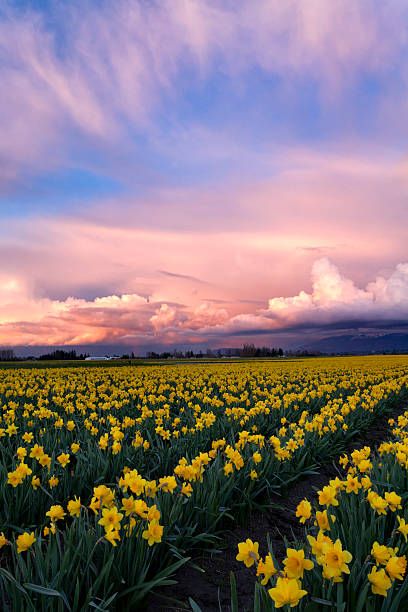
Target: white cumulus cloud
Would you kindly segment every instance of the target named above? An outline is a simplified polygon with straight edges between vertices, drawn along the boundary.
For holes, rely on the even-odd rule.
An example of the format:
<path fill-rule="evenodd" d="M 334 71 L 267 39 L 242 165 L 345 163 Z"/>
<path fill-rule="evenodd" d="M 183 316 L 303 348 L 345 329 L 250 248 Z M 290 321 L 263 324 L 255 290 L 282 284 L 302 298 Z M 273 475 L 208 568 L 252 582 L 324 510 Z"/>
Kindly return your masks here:
<path fill-rule="evenodd" d="M 408 318 L 408 263 L 399 263 L 388 278 L 379 276 L 364 288 L 360 288 L 350 279 L 342 275 L 336 265 L 326 258 L 321 258 L 314 263 L 311 274 L 312 280 L 312 289 L 310 293 L 303 290 L 293 297 L 276 297 L 269 300 L 267 311 L 262 314 L 273 320 L 278 327 L 308 323 L 328 324 L 344 320 L 387 320 L 399 318 Z"/>

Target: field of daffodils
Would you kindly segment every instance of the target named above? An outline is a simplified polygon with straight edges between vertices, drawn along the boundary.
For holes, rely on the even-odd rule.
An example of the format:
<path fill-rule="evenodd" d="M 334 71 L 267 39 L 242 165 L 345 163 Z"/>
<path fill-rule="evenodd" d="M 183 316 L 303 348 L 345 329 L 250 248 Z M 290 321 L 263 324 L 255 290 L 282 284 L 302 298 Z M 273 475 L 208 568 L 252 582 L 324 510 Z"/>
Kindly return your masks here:
<path fill-rule="evenodd" d="M 323 487 L 313 490 L 297 506 L 296 517 L 300 527 L 292 541 L 284 541 L 285 555 L 277 555 L 267 532 L 261 542 L 248 535 L 235 549 L 236 560 L 247 567 L 247 580 L 253 585 L 253 604 L 240 604 L 238 584 L 231 574 L 229 611 L 274 610 L 397 612 L 408 609 L 408 581 L 406 577 L 408 546 L 408 356 L 365 357 L 146 366 L 0 369 L 0 609 L 16 611 L 148 610 L 152 593 L 161 594 L 203 552 L 228 546 L 227 533 L 237 525 L 245 526 L 251 513 L 267 508 L 272 496 L 285 496 L 293 484 L 317 472 L 321 466 L 335 465 L 337 472 Z M 386 423 L 383 440 L 376 445 L 357 444 L 378 420 Z M 193 585 L 188 600 L 161 609 L 207 611 L 196 603 Z"/>

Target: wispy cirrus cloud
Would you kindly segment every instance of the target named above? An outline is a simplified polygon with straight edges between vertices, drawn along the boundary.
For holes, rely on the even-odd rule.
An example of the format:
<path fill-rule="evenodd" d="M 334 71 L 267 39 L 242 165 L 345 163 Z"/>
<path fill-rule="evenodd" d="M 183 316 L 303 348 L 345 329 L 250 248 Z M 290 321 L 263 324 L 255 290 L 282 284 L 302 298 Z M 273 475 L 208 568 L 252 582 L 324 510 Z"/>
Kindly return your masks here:
<path fill-rule="evenodd" d="M 78 162 L 89 163 L 89 151 L 94 150 L 93 164 L 101 164 L 94 156 L 102 148 L 118 155 L 118 143 L 121 161 L 115 170 L 114 154 L 110 160 L 110 172 L 119 172 L 127 157 L 142 164 L 144 146 L 139 139 L 148 137 L 158 153 L 168 159 L 177 149 L 184 160 L 192 155 L 201 156 L 210 145 L 216 158 L 227 142 L 216 125 L 212 135 L 193 113 L 189 125 L 179 120 L 179 111 L 191 110 L 191 103 L 182 96 L 187 90 L 198 96 L 207 83 L 221 75 L 228 80 L 231 95 L 243 88 L 243 79 L 255 70 L 280 80 L 280 96 L 294 98 L 301 83 L 315 81 L 322 100 L 330 101 L 355 87 L 359 78 L 385 78 L 382 90 L 399 99 L 408 86 L 404 60 L 407 43 L 406 31 L 401 25 L 408 19 L 407 4 L 399 0 L 383 6 L 374 0 L 362 0 L 351 4 L 336 0 L 315 0 L 305 3 L 260 0 L 255 10 L 246 2 L 201 2 L 194 0 L 182 2 L 138 3 L 121 0 L 116 2 L 51 4 L 48 12 L 4 3 L 0 14 L 0 76 L 2 83 L 0 126 L 2 133 L 0 149 L 3 184 L 8 184 L 34 174 Z M 393 83 L 388 91 L 388 70 L 393 65 Z M 166 130 L 160 127 L 165 109 L 170 111 L 166 118 Z M 191 146 L 189 139 L 198 139 L 205 148 Z M 376 101 L 372 99 L 375 108 L 383 109 L 385 100 Z M 240 119 L 231 111 L 229 118 Z M 401 91 L 395 91 L 397 81 Z"/>

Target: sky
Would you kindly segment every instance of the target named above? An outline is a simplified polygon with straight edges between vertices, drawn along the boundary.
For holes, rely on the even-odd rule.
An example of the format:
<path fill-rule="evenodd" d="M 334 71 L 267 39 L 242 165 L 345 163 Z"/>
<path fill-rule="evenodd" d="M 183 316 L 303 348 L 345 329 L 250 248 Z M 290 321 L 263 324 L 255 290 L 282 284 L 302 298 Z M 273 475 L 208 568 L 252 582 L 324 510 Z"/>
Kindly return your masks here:
<path fill-rule="evenodd" d="M 239 346 L 250 340 L 259 345 L 302 345 L 310 339 L 347 331 L 376 334 L 405 329 L 408 323 L 408 3 L 404 0 L 255 0 L 144 0 L 122 1 L 0 0 L 0 346 L 28 347 L 114 344 L 134 349 L 179 346 Z"/>

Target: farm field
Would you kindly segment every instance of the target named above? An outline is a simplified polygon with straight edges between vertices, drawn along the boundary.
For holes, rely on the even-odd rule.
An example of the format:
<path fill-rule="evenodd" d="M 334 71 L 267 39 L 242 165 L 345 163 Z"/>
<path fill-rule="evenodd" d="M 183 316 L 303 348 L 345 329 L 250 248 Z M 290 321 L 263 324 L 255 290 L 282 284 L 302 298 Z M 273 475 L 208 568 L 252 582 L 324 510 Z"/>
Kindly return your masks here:
<path fill-rule="evenodd" d="M 191 567 L 204 552 L 225 556 L 232 529 L 248 534 L 233 552 L 254 595 L 241 604 L 235 578 L 227 576 L 231 595 L 223 610 L 272 610 L 276 609 L 397 611 L 408 608 L 408 584 L 406 578 L 408 427 L 408 356 L 372 357 L 310 359 L 301 361 L 238 361 L 234 363 L 179 364 L 160 366 L 12 368 L 0 371 L 1 420 L 0 425 L 0 605 L 2 610 L 129 610 L 220 609 L 195 600 L 194 584 L 184 586 L 182 602 L 166 600 L 169 585 Z M 322 472 L 334 463 L 340 472 L 298 503 L 295 517 L 300 526 L 289 540 L 277 548 L 265 532 L 263 541 L 255 541 L 248 526 L 254 513 L 260 516 L 286 497 L 294 485 Z M 377 423 L 388 424 L 377 444 L 364 445 L 364 438 Z M 279 521 L 288 519 L 283 511 Z"/>

